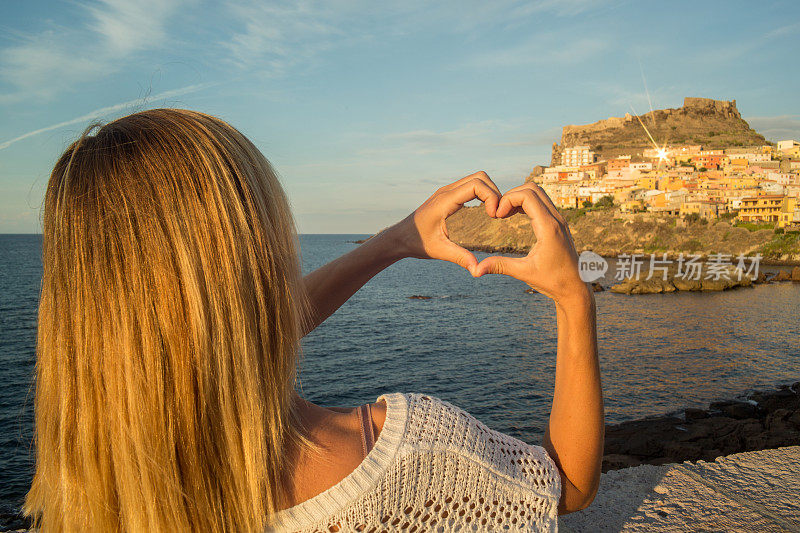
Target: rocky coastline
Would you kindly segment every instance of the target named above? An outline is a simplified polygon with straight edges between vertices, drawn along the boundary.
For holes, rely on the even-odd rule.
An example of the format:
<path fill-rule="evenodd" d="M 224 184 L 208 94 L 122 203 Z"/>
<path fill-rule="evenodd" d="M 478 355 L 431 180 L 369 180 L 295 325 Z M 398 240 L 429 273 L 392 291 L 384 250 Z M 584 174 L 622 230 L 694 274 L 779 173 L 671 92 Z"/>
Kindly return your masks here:
<path fill-rule="evenodd" d="M 733 220 L 691 222 L 678 217 L 653 213 L 621 213 L 617 208 L 588 210 L 576 209 L 562 210 L 578 251 L 591 251 L 605 257 L 617 257 L 623 254 L 639 254 L 648 258 L 652 252 L 661 258 L 665 253 L 668 259 L 675 259 L 681 255 L 697 255 L 704 260 L 717 253 L 729 254 L 734 257 L 741 255 L 752 257 L 759 253 L 762 265 L 800 266 L 800 237 L 796 234 L 780 234 L 771 229 L 748 229 L 737 226 Z M 527 254 L 535 240 L 529 218 L 521 213 L 505 219 L 493 219 L 488 217 L 481 206 L 462 208 L 447 220 L 447 228 L 452 241 L 470 250 L 492 253 Z"/>
<path fill-rule="evenodd" d="M 464 244 L 458 243 L 465 248 L 473 252 L 479 252 L 493 254 L 527 255 L 530 250 L 530 245 L 526 248 L 503 245 L 496 246 L 481 244 Z M 783 259 L 769 258 L 762 258 L 759 264 L 763 266 L 782 267 L 800 267 L 800 254 L 795 260 L 795 256 Z M 624 252 L 611 250 L 607 250 L 598 254 L 607 259 L 615 259 L 625 255 L 630 255 L 631 252 Z M 666 253 L 666 259 L 670 261 L 677 261 L 680 254 Z M 637 253 L 641 255 L 646 255 L 645 259 L 649 258 L 649 253 L 645 254 L 641 249 L 632 253 Z M 708 254 L 699 253 L 701 260 L 708 259 Z M 588 248 L 578 249 L 578 253 L 585 251 L 595 251 Z M 364 242 L 368 239 L 364 239 L 359 241 L 351 241 L 359 244 Z M 788 281 L 788 279 L 773 279 L 770 281 Z M 663 258 L 663 253 L 657 253 L 658 258 Z"/>
<path fill-rule="evenodd" d="M 602 468 L 603 472 L 646 464 L 656 465 L 699 460 L 712 461 L 720 456 L 800 444 L 800 381 L 789 385 L 785 385 L 775 390 L 756 391 L 737 399 L 712 403 L 707 409 L 688 408 L 679 413 L 605 426 L 605 447 Z"/>

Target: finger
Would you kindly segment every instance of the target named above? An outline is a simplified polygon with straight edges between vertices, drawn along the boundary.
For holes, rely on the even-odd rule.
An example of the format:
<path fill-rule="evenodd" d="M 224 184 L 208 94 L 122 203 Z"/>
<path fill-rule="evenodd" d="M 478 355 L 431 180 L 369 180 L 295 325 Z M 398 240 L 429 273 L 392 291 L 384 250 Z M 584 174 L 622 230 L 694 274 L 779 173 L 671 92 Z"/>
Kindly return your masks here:
<path fill-rule="evenodd" d="M 506 217 L 508 212 L 515 207 L 521 207 L 524 212 L 530 217 L 533 227 L 535 235 L 539 238 L 552 233 L 560 227 L 558 220 L 553 215 L 535 192 L 528 188 L 519 190 L 505 194 L 501 199 L 497 211 L 497 216 L 501 218 Z"/>
<path fill-rule="evenodd" d="M 502 196 L 501 191 L 485 171 L 480 171 L 465 177 L 453 183 L 442 188 L 442 191 L 448 191 L 453 189 L 473 179 L 479 179 L 487 184 L 490 188 L 494 189 L 498 196 Z"/>
<path fill-rule="evenodd" d="M 519 213 L 524 213 L 523 209 L 519 206 L 515 206 L 510 209 L 507 213 L 503 213 L 502 218 L 507 218 Z M 527 183 L 514 187 L 505 192 L 504 196 L 510 193 L 528 189 L 530 188 L 528 183 Z"/>
<path fill-rule="evenodd" d="M 474 255 L 469 251 L 448 240 L 443 243 L 442 255 L 442 259 L 452 262 L 466 269 L 474 276 L 478 262 Z"/>
<path fill-rule="evenodd" d="M 443 197 L 446 201 L 443 216 L 447 218 L 463 206 L 463 204 L 473 199 L 478 198 L 484 203 L 487 214 L 491 217 L 495 217 L 500 201 L 500 194 L 490 187 L 480 179 L 474 179 L 464 183 L 462 185 L 443 194 Z"/>
<path fill-rule="evenodd" d="M 542 201 L 556 220 L 566 225 L 566 221 L 561 213 L 554 204 L 542 187 L 537 184 L 529 182 L 511 189 L 504 194 L 511 192 L 528 189 L 533 191 Z M 517 208 L 516 212 L 520 212 L 521 208 Z M 513 211 L 511 214 L 515 214 Z"/>
<path fill-rule="evenodd" d="M 566 221 L 561 213 L 554 204 L 548 194 L 544 190 L 541 186 L 536 185 L 533 190 L 542 201 L 548 208 L 553 216 L 560 222 L 566 226 Z"/>
<path fill-rule="evenodd" d="M 485 274 L 502 274 L 514 277 L 521 277 L 525 272 L 526 267 L 523 258 L 513 258 L 501 256 L 491 256 L 482 260 L 476 267 L 472 276 L 479 277 Z"/>

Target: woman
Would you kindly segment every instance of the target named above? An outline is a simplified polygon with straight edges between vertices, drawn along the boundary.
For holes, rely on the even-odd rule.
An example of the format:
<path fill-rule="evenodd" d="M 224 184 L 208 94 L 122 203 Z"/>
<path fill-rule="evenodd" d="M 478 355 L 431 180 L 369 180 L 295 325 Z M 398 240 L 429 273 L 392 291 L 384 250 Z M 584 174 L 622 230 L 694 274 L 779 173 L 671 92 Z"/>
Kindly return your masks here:
<path fill-rule="evenodd" d="M 555 529 L 557 513 L 585 508 L 596 493 L 602 449 L 603 419 L 592 294 L 578 276 L 577 257 L 565 222 L 541 189 L 529 183 L 502 194 L 485 173 L 477 173 L 440 189 L 411 215 L 346 255 L 301 279 L 293 224 L 286 198 L 268 162 L 243 135 L 219 119 L 193 111 L 161 109 L 132 114 L 84 135 L 59 158 L 47 188 L 44 209 L 43 279 L 39 314 L 36 397 L 36 472 L 24 509 L 43 531 L 254 531 L 269 527 L 279 530 L 342 531 L 485 529 Z M 478 277 L 492 272 L 517 277 L 554 300 L 559 330 L 554 400 L 543 449 L 494 431 L 445 401 L 417 394 L 388 393 L 365 409 L 325 409 L 301 398 L 294 389 L 299 338 L 322 322 L 376 273 L 406 256 L 454 261 Z M 481 261 L 448 240 L 444 220 L 472 198 L 483 200 L 489 217 L 503 218 L 522 211 L 530 217 L 538 241 L 526 258 L 490 257 Z"/>

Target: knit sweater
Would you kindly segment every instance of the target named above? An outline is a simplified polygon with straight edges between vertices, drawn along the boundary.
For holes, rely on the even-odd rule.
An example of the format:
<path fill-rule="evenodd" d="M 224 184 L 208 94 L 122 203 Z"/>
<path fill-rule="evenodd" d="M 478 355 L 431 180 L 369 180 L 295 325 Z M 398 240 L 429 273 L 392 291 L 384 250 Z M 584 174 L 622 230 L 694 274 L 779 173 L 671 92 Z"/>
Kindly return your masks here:
<path fill-rule="evenodd" d="M 557 531 L 557 507 L 561 491 L 560 477 L 556 465 L 542 447 L 527 444 L 515 438 L 490 429 L 467 413 L 445 401 L 427 395 L 392 393 L 377 398 L 386 401 L 386 419 L 375 445 L 362 462 L 343 480 L 315 497 L 276 514 L 271 530 L 314 532 L 345 531 L 493 531 L 500 529 L 515 531 Z"/>

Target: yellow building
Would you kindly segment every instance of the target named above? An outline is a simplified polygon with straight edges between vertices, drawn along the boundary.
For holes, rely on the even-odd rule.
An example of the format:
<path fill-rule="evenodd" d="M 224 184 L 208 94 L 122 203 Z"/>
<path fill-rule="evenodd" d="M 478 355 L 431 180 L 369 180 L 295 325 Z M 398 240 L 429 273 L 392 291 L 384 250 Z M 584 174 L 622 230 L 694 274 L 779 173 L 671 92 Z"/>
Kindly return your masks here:
<path fill-rule="evenodd" d="M 676 191 L 681 189 L 686 186 L 686 180 L 682 178 L 672 177 L 667 177 L 662 179 L 659 185 L 659 188 L 666 191 Z"/>
<path fill-rule="evenodd" d="M 719 204 L 716 202 L 705 200 L 690 200 L 682 203 L 679 212 L 680 216 L 685 216 L 691 214 L 696 214 L 703 218 L 709 219 L 713 219 L 717 218 L 719 210 Z"/>
<path fill-rule="evenodd" d="M 636 178 L 635 182 L 637 187 L 644 189 L 651 190 L 657 188 L 658 180 L 657 176 L 649 176 L 643 177 Z"/>
<path fill-rule="evenodd" d="M 620 211 L 626 213 L 632 213 L 644 211 L 647 209 L 643 201 L 639 200 L 629 200 L 621 203 L 620 206 Z"/>
<path fill-rule="evenodd" d="M 782 203 L 779 217 L 778 226 L 782 228 L 793 225 L 800 224 L 800 204 L 797 197 L 786 197 Z"/>
<path fill-rule="evenodd" d="M 738 189 L 756 188 L 759 182 L 759 180 L 751 176 L 734 175 L 726 178 L 723 182 L 727 188 Z"/>
<path fill-rule="evenodd" d="M 765 195 L 763 196 L 742 198 L 741 207 L 737 218 L 744 222 L 779 222 L 783 204 L 786 197 L 782 195 Z"/>
<path fill-rule="evenodd" d="M 664 191 L 654 190 L 646 191 L 644 200 L 649 207 L 654 208 L 663 208 L 667 206 L 666 195 Z"/>
<path fill-rule="evenodd" d="M 740 158 L 735 156 L 730 158 L 729 162 L 729 166 L 734 168 L 735 171 L 741 171 L 745 169 L 749 166 L 749 161 L 745 158 Z"/>
<path fill-rule="evenodd" d="M 794 146 L 792 147 L 781 151 L 781 155 L 785 157 L 796 158 L 800 157 L 800 146 Z"/>

